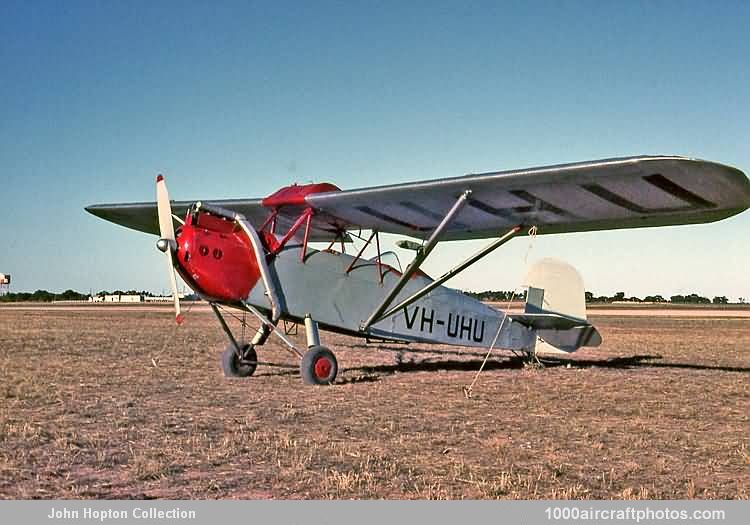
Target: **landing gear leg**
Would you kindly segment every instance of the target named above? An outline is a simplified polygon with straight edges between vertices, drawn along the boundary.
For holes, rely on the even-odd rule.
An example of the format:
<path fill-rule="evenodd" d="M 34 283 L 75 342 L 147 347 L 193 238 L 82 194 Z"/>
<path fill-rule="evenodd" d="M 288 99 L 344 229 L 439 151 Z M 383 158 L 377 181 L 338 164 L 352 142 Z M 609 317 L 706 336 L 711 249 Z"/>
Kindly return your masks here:
<path fill-rule="evenodd" d="M 221 355 L 221 361 L 223 372 L 226 377 L 247 377 L 252 376 L 257 368 L 257 354 L 255 347 L 263 344 L 269 336 L 271 329 L 264 324 L 261 325 L 250 343 L 239 343 L 232 332 L 218 308 L 215 304 L 211 303 L 211 306 L 230 342 L 230 343 Z"/>
<path fill-rule="evenodd" d="M 263 345 L 268 338 L 272 331 L 270 327 L 265 324 L 261 324 L 261 325 L 255 335 L 251 341 L 252 346 L 258 346 Z"/>
<path fill-rule="evenodd" d="M 321 385 L 325 385 L 332 384 L 336 377 L 338 369 L 337 361 L 335 355 L 327 348 L 321 345 L 318 331 L 317 324 L 309 315 L 305 317 L 306 336 L 308 348 L 307 352 L 303 355 L 300 366 L 300 370 L 303 380 L 306 384 Z"/>

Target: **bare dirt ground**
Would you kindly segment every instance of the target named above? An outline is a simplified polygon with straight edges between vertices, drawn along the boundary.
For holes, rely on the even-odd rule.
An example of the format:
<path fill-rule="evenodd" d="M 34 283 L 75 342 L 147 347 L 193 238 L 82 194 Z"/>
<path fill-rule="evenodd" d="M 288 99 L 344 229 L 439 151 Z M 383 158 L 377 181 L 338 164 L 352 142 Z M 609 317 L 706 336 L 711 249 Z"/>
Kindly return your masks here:
<path fill-rule="evenodd" d="M 368 345 L 347 337 L 323 334 L 324 341 L 339 357 L 340 375 L 334 387 L 304 387 L 292 357 L 275 342 L 260 349 L 260 359 L 292 365 L 288 368 L 261 366 L 251 379 L 226 380 L 221 374 L 217 357 L 225 345 L 224 334 L 207 311 L 190 311 L 185 324 L 176 329 L 168 309 L 157 311 L 92 309 L 79 311 L 2 308 L 0 312 L 0 498 L 749 498 L 750 490 L 750 318 L 679 316 L 593 316 L 606 342 L 599 349 L 577 352 L 570 363 L 550 362 L 544 370 L 526 368 L 507 354 L 497 354 L 480 377 L 469 400 L 462 393 L 482 362 L 483 353 L 428 345 Z"/>

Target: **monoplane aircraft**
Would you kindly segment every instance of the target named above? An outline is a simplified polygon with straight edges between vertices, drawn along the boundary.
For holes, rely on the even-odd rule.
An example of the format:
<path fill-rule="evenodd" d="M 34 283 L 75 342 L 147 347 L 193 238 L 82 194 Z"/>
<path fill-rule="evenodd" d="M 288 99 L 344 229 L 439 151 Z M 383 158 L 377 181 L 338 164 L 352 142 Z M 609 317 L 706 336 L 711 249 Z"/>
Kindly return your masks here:
<path fill-rule="evenodd" d="M 750 208 L 750 181 L 741 171 L 723 164 L 675 156 L 640 156 L 489 173 L 343 191 L 331 183 L 287 186 L 264 198 L 178 202 L 170 202 L 163 176 L 156 178 L 156 202 L 91 205 L 85 209 L 92 214 L 125 227 L 160 236 L 156 246 L 165 253 L 178 323 L 182 321 L 175 272 L 201 297 L 210 304 L 230 342 L 221 358 L 226 376 L 251 377 L 259 363 L 256 350 L 274 333 L 300 360 L 301 377 L 308 384 L 332 384 L 339 369 L 335 355 L 320 343 L 318 328 L 377 341 L 422 342 L 488 348 L 492 346 L 529 354 L 540 340 L 566 352 L 600 344 L 602 338 L 586 319 L 583 285 L 574 269 L 558 263 L 543 262 L 530 273 L 525 311 L 518 313 L 502 312 L 443 284 L 517 235 L 526 235 L 532 227 L 538 235 L 544 234 L 705 223 L 730 217 Z M 485 238 L 493 241 L 435 280 L 420 269 L 438 242 Z M 223 308 L 234 308 L 258 317 L 261 326 L 250 341 L 238 340 L 222 314 Z M 397 245 L 416 249 L 415 255 L 404 271 L 381 252 L 380 233 L 397 234 L 417 239 L 400 241 Z M 299 349 L 279 325 L 281 320 L 305 324 L 307 349 Z M 345 253 L 354 236 L 363 240 L 357 253 Z M 373 245 L 378 254 L 369 260 L 362 257 L 366 247 Z M 312 249 L 310 242 L 328 242 L 327 249 Z"/>

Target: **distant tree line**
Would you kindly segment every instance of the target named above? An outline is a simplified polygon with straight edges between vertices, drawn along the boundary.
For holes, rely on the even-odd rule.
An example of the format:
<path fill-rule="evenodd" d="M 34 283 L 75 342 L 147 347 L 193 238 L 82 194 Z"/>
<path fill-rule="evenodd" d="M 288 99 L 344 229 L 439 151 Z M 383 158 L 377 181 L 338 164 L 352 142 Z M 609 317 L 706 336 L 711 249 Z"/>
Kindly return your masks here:
<path fill-rule="evenodd" d="M 111 292 L 105 290 L 97 292 L 94 296 L 102 297 L 108 295 L 140 295 L 145 297 L 154 295 L 150 292 L 145 291 L 127 290 L 129 291 L 116 290 Z"/>
<path fill-rule="evenodd" d="M 38 290 L 32 293 L 28 292 L 22 292 L 10 293 L 0 296 L 0 302 L 51 302 L 56 300 L 61 301 L 75 301 L 86 300 L 90 296 L 69 289 L 61 293 L 56 294 L 45 290 Z"/>
<path fill-rule="evenodd" d="M 671 296 L 667 299 L 660 295 L 650 295 L 640 298 L 636 296 L 626 297 L 625 292 L 618 292 L 612 296 L 596 296 L 591 292 L 586 292 L 586 303 L 610 303 L 614 302 L 655 303 L 692 304 L 728 304 L 730 300 L 725 296 L 717 296 L 712 299 L 707 298 L 694 293 L 687 295 L 675 295 Z M 744 303 L 744 298 L 740 298 L 740 303 Z"/>
<path fill-rule="evenodd" d="M 526 296 L 526 291 L 515 293 L 512 291 L 496 291 L 491 291 L 476 292 L 466 291 L 464 293 L 478 300 L 483 301 L 501 302 L 502 301 L 510 301 L 512 298 L 516 300 L 525 300 Z"/>
<path fill-rule="evenodd" d="M 712 299 L 693 293 L 688 295 L 673 295 L 667 299 L 660 295 L 648 295 L 641 299 L 637 296 L 626 297 L 625 292 L 618 292 L 612 296 L 595 296 L 592 292 L 586 291 L 585 296 L 587 303 L 608 303 L 619 302 L 650 303 L 697 304 L 729 304 L 727 296 L 717 296 Z M 69 289 L 61 293 L 53 293 L 46 290 L 38 290 L 32 293 L 28 292 L 17 292 L 0 295 L 0 302 L 41 302 L 64 301 L 81 301 L 89 299 L 89 295 Z M 515 293 L 511 291 L 500 291 L 493 290 L 480 292 L 464 291 L 465 294 L 482 301 L 502 302 L 514 299 L 523 302 L 526 298 L 526 291 Z M 116 290 L 111 292 L 104 290 L 95 293 L 94 296 L 117 295 L 132 295 L 153 296 L 152 292 L 131 290 L 126 291 Z M 747 301 L 741 296 L 738 301 L 743 304 Z"/>
<path fill-rule="evenodd" d="M 83 294 L 71 289 L 69 289 L 61 293 L 55 293 L 44 290 L 38 290 L 32 293 L 28 292 L 17 292 L 0 295 L 0 302 L 41 302 L 64 301 L 84 301 L 89 298 L 89 294 Z M 95 294 L 95 296 L 116 295 L 132 295 L 153 296 L 151 292 L 131 290 L 127 291 L 118 290 L 111 292 L 103 290 Z"/>
<path fill-rule="evenodd" d="M 587 303 L 608 303 L 619 302 L 652 303 L 695 304 L 728 304 L 730 300 L 725 296 L 717 296 L 712 299 L 707 298 L 694 293 L 687 295 L 674 295 L 667 298 L 660 295 L 648 295 L 642 298 L 634 296 L 627 297 L 625 292 L 618 292 L 612 296 L 595 296 L 592 292 L 586 291 L 585 296 Z M 526 291 L 514 295 L 513 291 L 493 291 L 480 292 L 464 291 L 465 294 L 482 301 L 488 301 L 499 302 L 511 300 L 512 295 L 517 300 L 525 300 L 526 296 Z M 739 303 L 745 303 L 745 298 L 739 298 Z"/>

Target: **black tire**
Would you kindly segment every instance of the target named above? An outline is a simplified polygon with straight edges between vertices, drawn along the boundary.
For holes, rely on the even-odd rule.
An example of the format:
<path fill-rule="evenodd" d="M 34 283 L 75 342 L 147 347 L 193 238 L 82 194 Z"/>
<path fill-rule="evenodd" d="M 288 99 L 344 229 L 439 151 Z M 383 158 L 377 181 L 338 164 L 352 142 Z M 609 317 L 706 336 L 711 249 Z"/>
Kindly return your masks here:
<path fill-rule="evenodd" d="M 243 346 L 241 352 L 243 356 L 242 361 L 238 356 L 235 348 L 231 343 L 224 351 L 221 357 L 221 361 L 223 372 L 226 377 L 249 377 L 253 375 L 257 368 L 257 354 L 254 348 L 248 343 Z"/>
<path fill-rule="evenodd" d="M 323 346 L 313 346 L 302 357 L 300 368 L 304 383 L 314 385 L 328 385 L 333 383 L 336 377 L 338 369 L 337 361 L 335 355 L 327 348 Z"/>

